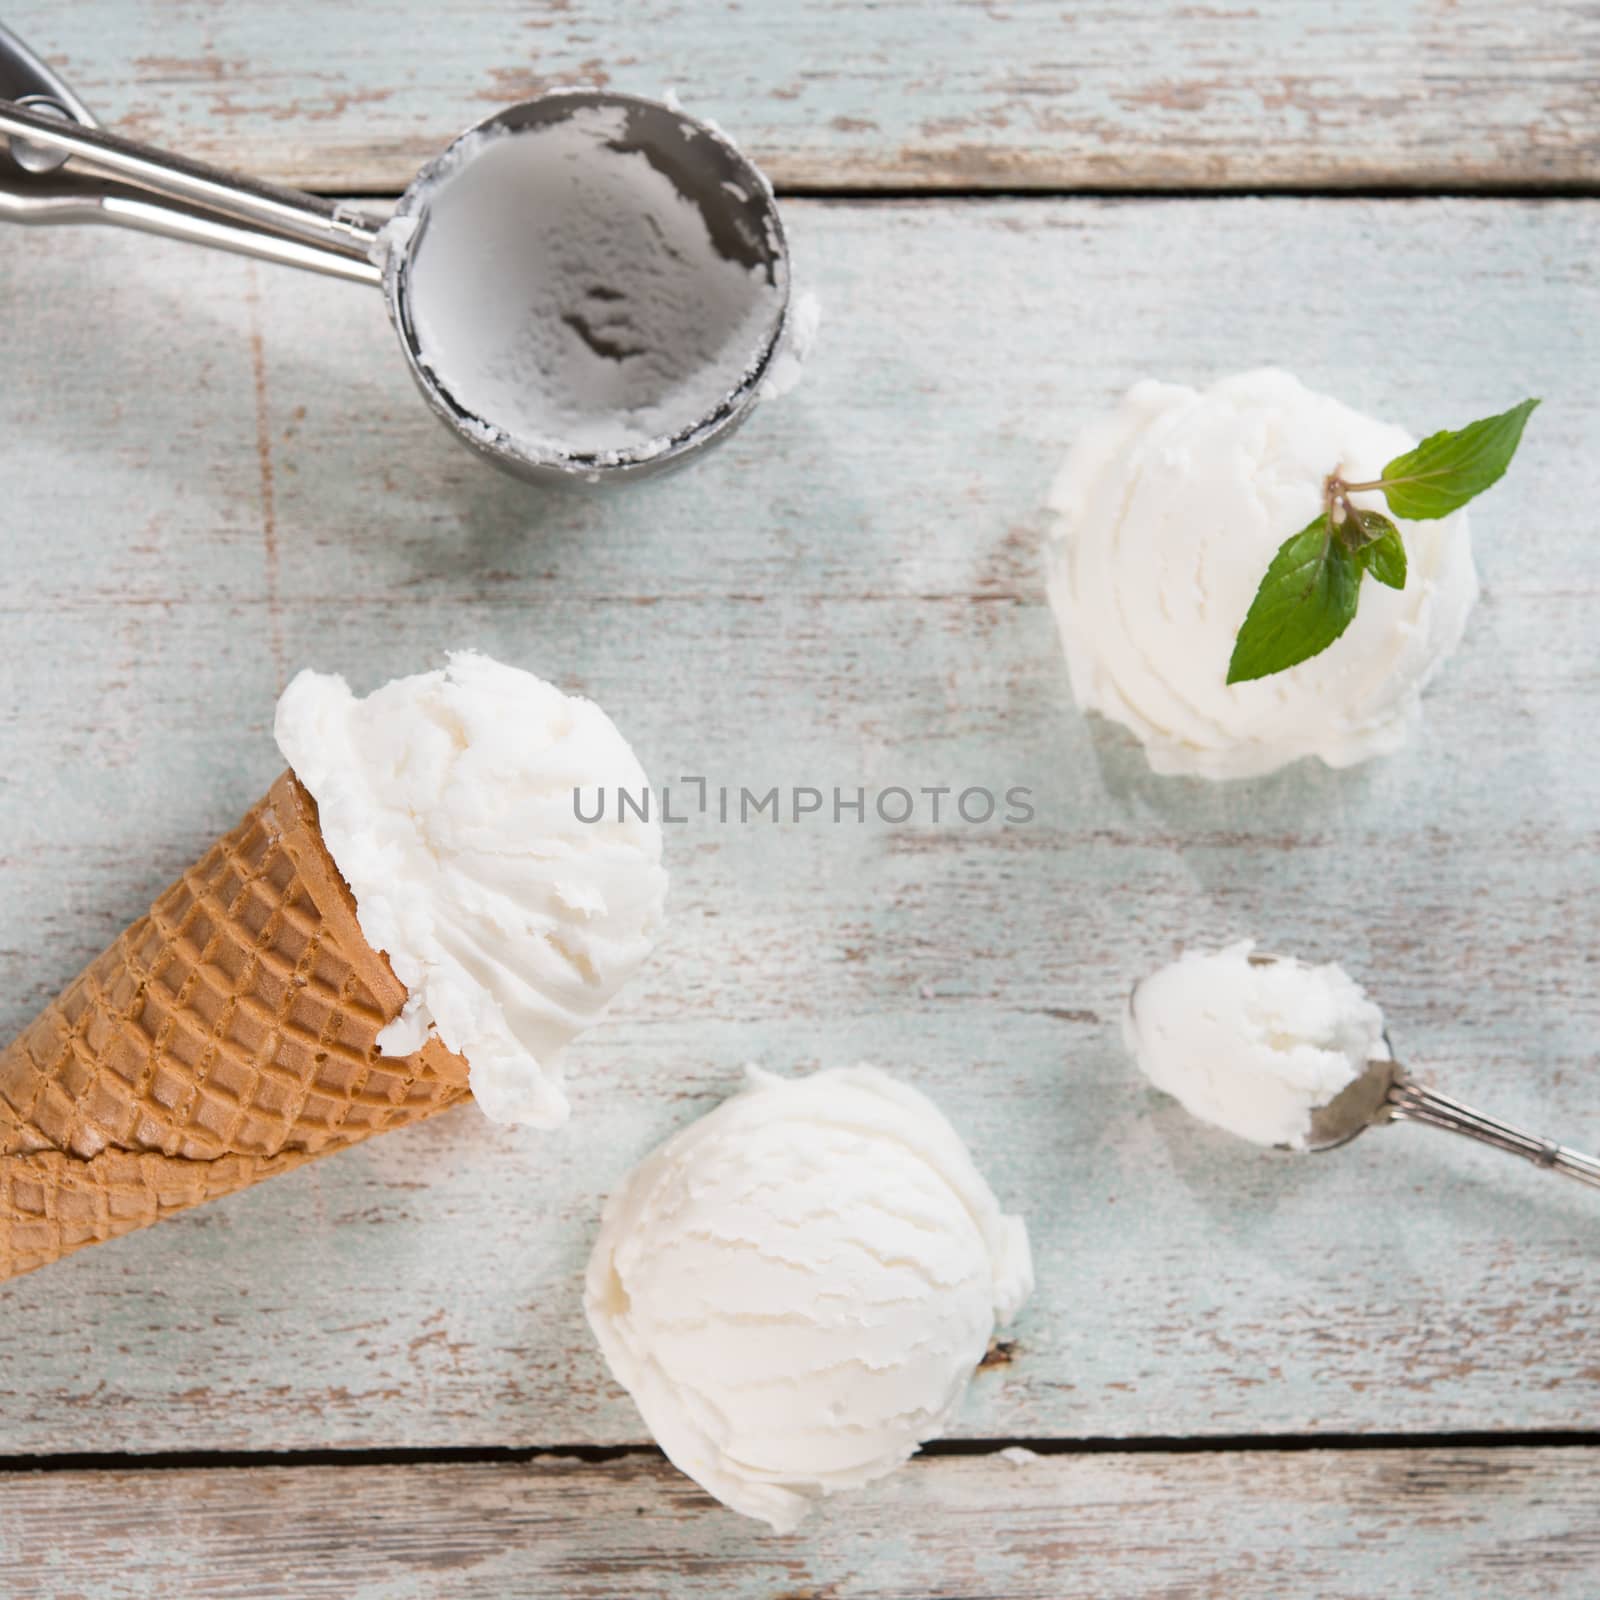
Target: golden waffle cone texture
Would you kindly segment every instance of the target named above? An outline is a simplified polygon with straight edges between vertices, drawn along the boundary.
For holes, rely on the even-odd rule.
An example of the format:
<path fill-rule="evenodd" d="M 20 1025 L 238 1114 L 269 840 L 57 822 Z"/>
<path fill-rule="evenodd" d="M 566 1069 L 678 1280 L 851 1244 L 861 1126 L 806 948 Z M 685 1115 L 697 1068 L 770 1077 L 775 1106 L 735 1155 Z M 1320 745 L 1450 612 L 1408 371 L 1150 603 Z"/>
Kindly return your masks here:
<path fill-rule="evenodd" d="M 417 1122 L 467 1097 L 467 1065 L 434 1040 L 402 1060 L 379 1056 L 375 1036 L 405 1003 L 405 989 L 360 933 L 353 900 L 321 838 L 314 801 L 288 772 L 234 829 L 218 841 L 0 1055 L 0 1281 L 395 1127 Z"/>

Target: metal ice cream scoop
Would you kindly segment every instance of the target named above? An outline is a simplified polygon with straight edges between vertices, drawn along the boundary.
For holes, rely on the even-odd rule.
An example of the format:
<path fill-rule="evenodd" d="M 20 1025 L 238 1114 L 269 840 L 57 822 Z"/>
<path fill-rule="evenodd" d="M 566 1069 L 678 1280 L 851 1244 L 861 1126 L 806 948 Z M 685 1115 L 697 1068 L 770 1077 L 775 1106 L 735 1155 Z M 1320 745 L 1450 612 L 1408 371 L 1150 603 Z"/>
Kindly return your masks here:
<path fill-rule="evenodd" d="M 783 331 L 789 296 L 787 249 L 775 202 L 764 178 L 721 133 L 665 104 L 626 95 L 587 90 L 553 93 L 510 107 L 470 128 L 412 181 L 396 209 L 414 224 L 380 240 L 381 222 L 349 205 L 242 177 L 103 132 L 69 88 L 20 41 L 0 26 L 0 140 L 0 219 L 29 224 L 103 222 L 178 238 L 381 287 L 412 376 L 434 412 L 470 447 L 516 475 L 533 481 L 590 485 L 640 478 L 680 464 L 733 430 L 752 408 Z M 587 110 L 613 114 L 622 130 L 606 148 L 641 156 L 699 211 L 715 254 L 763 276 L 770 316 L 747 364 L 728 390 L 671 432 L 626 448 L 599 450 L 519 437 L 461 406 L 440 381 L 419 346 L 410 303 L 412 264 L 428 226 L 427 181 L 465 140 L 543 129 Z"/>
<path fill-rule="evenodd" d="M 1345 1087 L 1333 1100 L 1313 1111 L 1305 1149 L 1318 1153 L 1343 1146 L 1369 1128 L 1397 1121 L 1412 1121 L 1464 1135 L 1590 1185 L 1600 1187 L 1600 1159 L 1550 1141 L 1475 1110 L 1411 1079 L 1391 1054 L 1391 1059 L 1372 1060 L 1364 1073 Z M 1248 957 L 1252 964 L 1270 964 L 1282 958 L 1258 951 Z"/>

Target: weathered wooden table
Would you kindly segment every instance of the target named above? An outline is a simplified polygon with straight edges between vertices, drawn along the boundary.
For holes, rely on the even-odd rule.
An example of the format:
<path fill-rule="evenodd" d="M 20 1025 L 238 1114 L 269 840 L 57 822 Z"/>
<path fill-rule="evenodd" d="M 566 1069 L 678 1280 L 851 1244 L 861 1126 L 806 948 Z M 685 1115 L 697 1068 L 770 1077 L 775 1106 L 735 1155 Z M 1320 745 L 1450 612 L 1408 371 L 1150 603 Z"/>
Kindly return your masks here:
<path fill-rule="evenodd" d="M 798 274 L 823 300 L 824 332 L 805 385 L 690 473 L 602 504 L 543 497 L 482 467 L 441 432 L 409 389 L 376 294 L 105 230 L 0 233 L 0 522 L 7 550 L 0 1025 L 17 1027 L 270 781 L 274 694 L 300 664 L 345 671 L 360 688 L 474 644 L 593 694 L 612 711 L 659 782 L 1031 785 L 1032 826 L 690 826 L 669 831 L 673 920 L 647 976 L 572 1057 L 576 1118 L 560 1136 L 507 1135 L 467 1108 L 0 1289 L 0 1591 L 7 1596 L 911 1596 L 1547 1597 L 1600 1595 L 1600 1209 L 1593 1194 L 1425 1131 L 1397 1128 L 1327 1159 L 1271 1159 L 1203 1131 L 1131 1078 L 1116 1033 L 1128 982 L 1183 943 L 1241 934 L 1345 962 L 1386 1005 L 1401 1052 L 1460 1095 L 1582 1144 L 1600 1140 L 1600 830 L 1596 608 L 1600 600 L 1600 12 L 1590 0 L 1322 0 L 1256 9 L 1117 0 L 1082 5 L 531 3 L 26 3 L 7 14 L 112 126 L 253 172 L 348 195 L 388 195 L 461 124 L 547 85 L 586 81 L 681 96 L 737 133 L 786 190 Z M 1546 396 L 1512 478 L 1473 515 L 1486 596 L 1409 749 L 1373 766 L 1218 787 L 1152 778 L 1128 738 L 1076 715 L 1040 589 L 1040 498 L 1072 432 L 1141 374 L 1196 380 L 1265 360 L 1419 429 Z M 650 1145 L 727 1094 L 746 1060 L 794 1070 L 868 1058 L 935 1093 L 1035 1238 L 1040 1285 L 1004 1359 L 980 1372 L 955 1439 L 781 1540 L 717 1507 L 662 1463 L 586 1335 L 577 1286 L 603 1194 Z"/>

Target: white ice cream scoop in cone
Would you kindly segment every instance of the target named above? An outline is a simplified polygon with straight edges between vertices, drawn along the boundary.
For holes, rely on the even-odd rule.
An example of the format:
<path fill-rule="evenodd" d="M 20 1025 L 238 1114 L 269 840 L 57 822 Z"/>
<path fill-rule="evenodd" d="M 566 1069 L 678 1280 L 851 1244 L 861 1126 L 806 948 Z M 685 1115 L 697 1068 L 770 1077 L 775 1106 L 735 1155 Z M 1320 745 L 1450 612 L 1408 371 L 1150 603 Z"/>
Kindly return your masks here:
<path fill-rule="evenodd" d="M 102 222 L 158 233 L 381 287 L 411 373 L 432 410 L 471 448 L 518 476 L 537 482 L 595 486 L 644 477 L 681 464 L 734 429 L 751 410 L 783 333 L 789 298 L 787 246 L 772 191 L 762 175 L 718 130 L 660 102 L 599 90 L 560 91 L 500 111 L 462 134 L 409 184 L 388 224 L 350 205 L 234 175 L 105 133 L 63 82 L 15 37 L 0 30 L 0 219 L 32 224 Z"/>

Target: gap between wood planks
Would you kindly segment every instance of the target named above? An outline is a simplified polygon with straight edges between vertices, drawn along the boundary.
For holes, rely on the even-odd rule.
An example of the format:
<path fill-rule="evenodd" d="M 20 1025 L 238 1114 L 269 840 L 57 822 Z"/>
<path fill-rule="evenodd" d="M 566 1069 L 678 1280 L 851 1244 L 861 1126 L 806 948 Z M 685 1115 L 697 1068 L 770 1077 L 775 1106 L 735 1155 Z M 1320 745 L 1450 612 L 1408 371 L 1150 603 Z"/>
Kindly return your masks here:
<path fill-rule="evenodd" d="M 1445 185 L 1382 183 L 1329 186 L 1303 185 L 1193 185 L 1181 187 L 1138 187 L 1113 184 L 1045 187 L 990 187 L 932 183 L 916 185 L 774 185 L 778 200 L 856 203 L 926 201 L 1058 202 L 1080 200 L 1111 200 L 1135 202 L 1213 200 L 1424 201 L 1457 199 L 1489 202 L 1600 199 L 1600 177 L 1580 179 L 1543 181 L 1503 181 Z M 400 190 L 365 187 L 320 188 L 308 192 L 329 200 L 395 201 L 400 197 Z"/>
<path fill-rule="evenodd" d="M 1257 1434 L 1175 1437 L 1051 1439 L 1043 1438 L 946 1439 L 930 1442 L 918 1453 L 925 1458 L 987 1456 L 1008 1448 L 1023 1448 L 1042 1456 L 1191 1455 L 1256 1452 L 1390 1452 L 1435 1449 L 1492 1450 L 1522 1448 L 1600 1450 L 1600 1428 L 1509 1432 L 1481 1431 L 1395 1433 Z M 631 1458 L 665 1459 L 657 1446 L 640 1444 L 609 1446 L 569 1444 L 530 1446 L 397 1447 L 272 1451 L 181 1451 L 148 1453 L 76 1453 L 0 1456 L 0 1473 L 210 1470 L 317 1467 L 322 1468 L 530 1462 L 554 1457 L 598 1463 Z"/>

